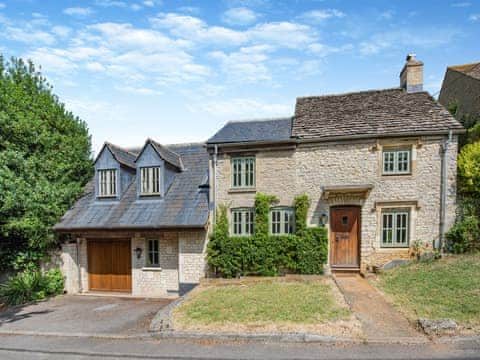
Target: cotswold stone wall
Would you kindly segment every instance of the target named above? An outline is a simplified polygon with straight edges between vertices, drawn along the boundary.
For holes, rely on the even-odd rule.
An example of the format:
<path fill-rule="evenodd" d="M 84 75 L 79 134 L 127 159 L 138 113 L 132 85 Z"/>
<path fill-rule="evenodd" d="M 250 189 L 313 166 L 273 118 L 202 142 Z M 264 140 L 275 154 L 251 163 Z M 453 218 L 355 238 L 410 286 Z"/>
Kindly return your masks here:
<path fill-rule="evenodd" d="M 301 145 L 295 150 L 261 151 L 256 153 L 256 187 L 254 191 L 238 192 L 230 188 L 230 154 L 220 154 L 217 169 L 217 204 L 226 204 L 229 208 L 253 206 L 256 191 L 273 195 L 279 198 L 279 205 L 291 206 L 296 195 L 307 193 L 312 202 L 308 215 L 310 225 L 319 224 L 321 213 L 329 214 L 330 205 L 361 205 L 361 265 L 364 270 L 369 265 L 380 265 L 392 259 L 408 256 L 408 249 L 399 249 L 393 250 L 380 247 L 380 218 L 381 206 L 375 206 L 381 201 L 383 207 L 405 207 L 411 210 L 411 220 L 410 243 L 416 240 L 431 243 L 439 237 L 441 170 L 441 145 L 445 141 L 444 137 L 361 141 Z M 412 157 L 412 175 L 382 176 L 382 147 L 398 146 L 411 148 Z M 448 153 L 448 179 L 447 228 L 453 224 L 455 217 L 456 171 L 457 138 Z M 373 188 L 364 199 L 346 196 L 326 201 L 322 199 L 322 187 L 327 186 L 360 185 L 373 184 Z"/>
<path fill-rule="evenodd" d="M 187 291 L 201 280 L 205 275 L 206 268 L 205 255 L 207 239 L 207 233 L 204 229 L 197 231 L 180 231 L 156 232 L 152 234 L 136 233 L 126 237 L 131 239 L 132 290 L 132 295 L 150 297 L 176 297 L 181 291 L 182 283 Z M 65 289 L 69 293 L 87 292 L 89 288 L 88 281 L 88 239 L 80 238 L 79 255 L 79 265 L 77 261 L 77 243 L 63 244 L 61 256 L 62 262 L 61 270 L 65 277 Z M 157 269 L 146 266 L 147 246 L 146 239 L 159 239 L 160 265 Z M 135 249 L 142 249 L 141 255 L 138 259 Z M 78 264 L 80 267 L 80 283 L 78 274 Z M 103 236 L 108 242 L 108 232 Z"/>

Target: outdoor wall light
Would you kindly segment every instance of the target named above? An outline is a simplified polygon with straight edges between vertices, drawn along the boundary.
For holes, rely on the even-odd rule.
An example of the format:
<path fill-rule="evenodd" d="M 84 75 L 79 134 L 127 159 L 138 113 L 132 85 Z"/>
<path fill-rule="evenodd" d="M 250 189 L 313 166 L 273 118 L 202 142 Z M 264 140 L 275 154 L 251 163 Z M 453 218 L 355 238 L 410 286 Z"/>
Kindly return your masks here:
<path fill-rule="evenodd" d="M 140 259 L 142 254 L 142 250 L 143 252 L 142 248 L 138 247 L 135 250 L 135 252 L 138 260 L 139 259 Z"/>
<path fill-rule="evenodd" d="M 324 226 L 327 224 L 328 220 L 328 215 L 326 213 L 322 213 L 320 216 L 320 223 L 323 227 Z"/>

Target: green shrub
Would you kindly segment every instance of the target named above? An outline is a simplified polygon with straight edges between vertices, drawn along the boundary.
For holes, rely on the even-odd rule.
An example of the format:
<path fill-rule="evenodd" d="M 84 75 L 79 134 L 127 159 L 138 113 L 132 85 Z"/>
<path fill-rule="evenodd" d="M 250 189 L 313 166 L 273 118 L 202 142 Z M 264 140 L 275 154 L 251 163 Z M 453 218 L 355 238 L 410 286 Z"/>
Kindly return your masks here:
<path fill-rule="evenodd" d="M 462 220 L 457 222 L 446 234 L 447 244 L 447 248 L 455 253 L 463 253 L 476 251 L 480 251 L 480 220 L 475 216 L 467 216 Z"/>
<path fill-rule="evenodd" d="M 2 284 L 0 284 L 0 301 L 8 305 L 17 305 L 29 302 L 30 301 L 40 300 L 50 296 L 62 293 L 64 285 L 63 281 L 63 277 L 61 273 L 58 269 L 53 269 L 44 273 L 38 271 L 26 270 L 17 274 Z"/>
<path fill-rule="evenodd" d="M 275 197 L 258 193 L 255 202 L 255 232 L 253 236 L 230 236 L 226 205 L 219 206 L 216 226 L 208 244 L 207 257 L 208 264 L 217 275 L 229 278 L 243 275 L 275 276 L 287 273 L 316 274 L 322 274 L 323 266 L 327 259 L 327 233 L 325 228 L 306 228 L 306 219 L 309 203 L 307 195 L 301 195 L 295 199 L 295 208 L 297 216 L 297 233 L 293 235 L 285 235 L 279 236 L 269 235 L 268 222 L 270 206 L 277 201 Z"/>
<path fill-rule="evenodd" d="M 298 258 L 297 263 L 297 272 L 303 274 L 321 274 L 323 271 L 323 265 L 327 262 L 328 250 L 328 234 L 326 228 L 322 227 L 317 227 L 315 228 L 307 228 L 303 236 L 298 238 L 297 253 Z"/>

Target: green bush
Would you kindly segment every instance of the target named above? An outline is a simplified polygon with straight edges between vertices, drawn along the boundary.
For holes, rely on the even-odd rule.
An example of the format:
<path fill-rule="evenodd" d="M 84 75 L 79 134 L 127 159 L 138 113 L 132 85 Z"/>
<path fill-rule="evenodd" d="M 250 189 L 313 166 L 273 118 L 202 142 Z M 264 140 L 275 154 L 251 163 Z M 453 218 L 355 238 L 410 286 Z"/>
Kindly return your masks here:
<path fill-rule="evenodd" d="M 447 244 L 447 248 L 455 253 L 463 253 L 476 251 L 480 251 L 480 220 L 475 216 L 467 216 L 462 220 L 457 222 L 446 234 Z"/>
<path fill-rule="evenodd" d="M 208 264 L 217 275 L 229 278 L 239 276 L 253 275 L 268 276 L 275 276 L 287 273 L 316 274 L 322 274 L 323 266 L 327 259 L 327 233 L 325 228 L 306 228 L 306 219 L 309 202 L 307 195 L 301 195 L 295 199 L 296 218 L 297 222 L 296 227 L 297 231 L 296 235 L 285 235 L 279 236 L 269 235 L 268 228 L 268 214 L 271 205 L 276 201 L 275 197 L 257 193 L 255 204 L 255 236 L 229 236 L 229 230 L 227 212 L 227 207 L 223 205 L 219 207 L 216 226 L 208 244 L 207 257 Z"/>
<path fill-rule="evenodd" d="M 327 262 L 328 250 L 328 236 L 326 228 L 320 227 L 315 228 L 307 228 L 303 236 L 298 238 L 297 253 L 298 260 L 297 261 L 297 272 L 303 274 L 321 274 L 323 271 L 323 265 Z"/>
<path fill-rule="evenodd" d="M 50 296 L 62 293 L 64 286 L 64 281 L 61 272 L 57 269 L 53 269 L 44 273 L 38 271 L 26 270 L 17 274 L 2 284 L 0 284 L 0 302 L 10 305 L 17 305 L 29 302 L 30 301 L 40 300 Z"/>

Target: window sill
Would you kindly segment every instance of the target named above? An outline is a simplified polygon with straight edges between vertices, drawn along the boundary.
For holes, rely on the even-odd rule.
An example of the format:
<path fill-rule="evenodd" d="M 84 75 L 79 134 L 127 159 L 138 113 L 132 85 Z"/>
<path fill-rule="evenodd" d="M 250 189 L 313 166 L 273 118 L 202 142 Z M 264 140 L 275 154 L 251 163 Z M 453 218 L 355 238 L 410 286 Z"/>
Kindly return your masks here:
<path fill-rule="evenodd" d="M 142 271 L 147 271 L 158 272 L 162 271 L 162 268 L 160 267 L 142 267 Z"/>
<path fill-rule="evenodd" d="M 228 193 L 254 193 L 256 192 L 256 188 L 230 188 L 228 191 Z"/>
<path fill-rule="evenodd" d="M 159 193 L 148 193 L 150 194 L 144 193 L 143 193 L 139 194 L 140 199 L 141 198 L 156 197 L 161 197 L 161 194 Z"/>
<path fill-rule="evenodd" d="M 102 199 L 116 199 L 117 197 L 117 195 L 98 195 L 97 198 Z"/>
<path fill-rule="evenodd" d="M 394 173 L 390 174 L 386 173 L 382 173 L 382 177 L 386 177 L 393 178 L 397 177 L 402 178 L 412 176 L 412 175 L 411 171 L 410 173 Z"/>

